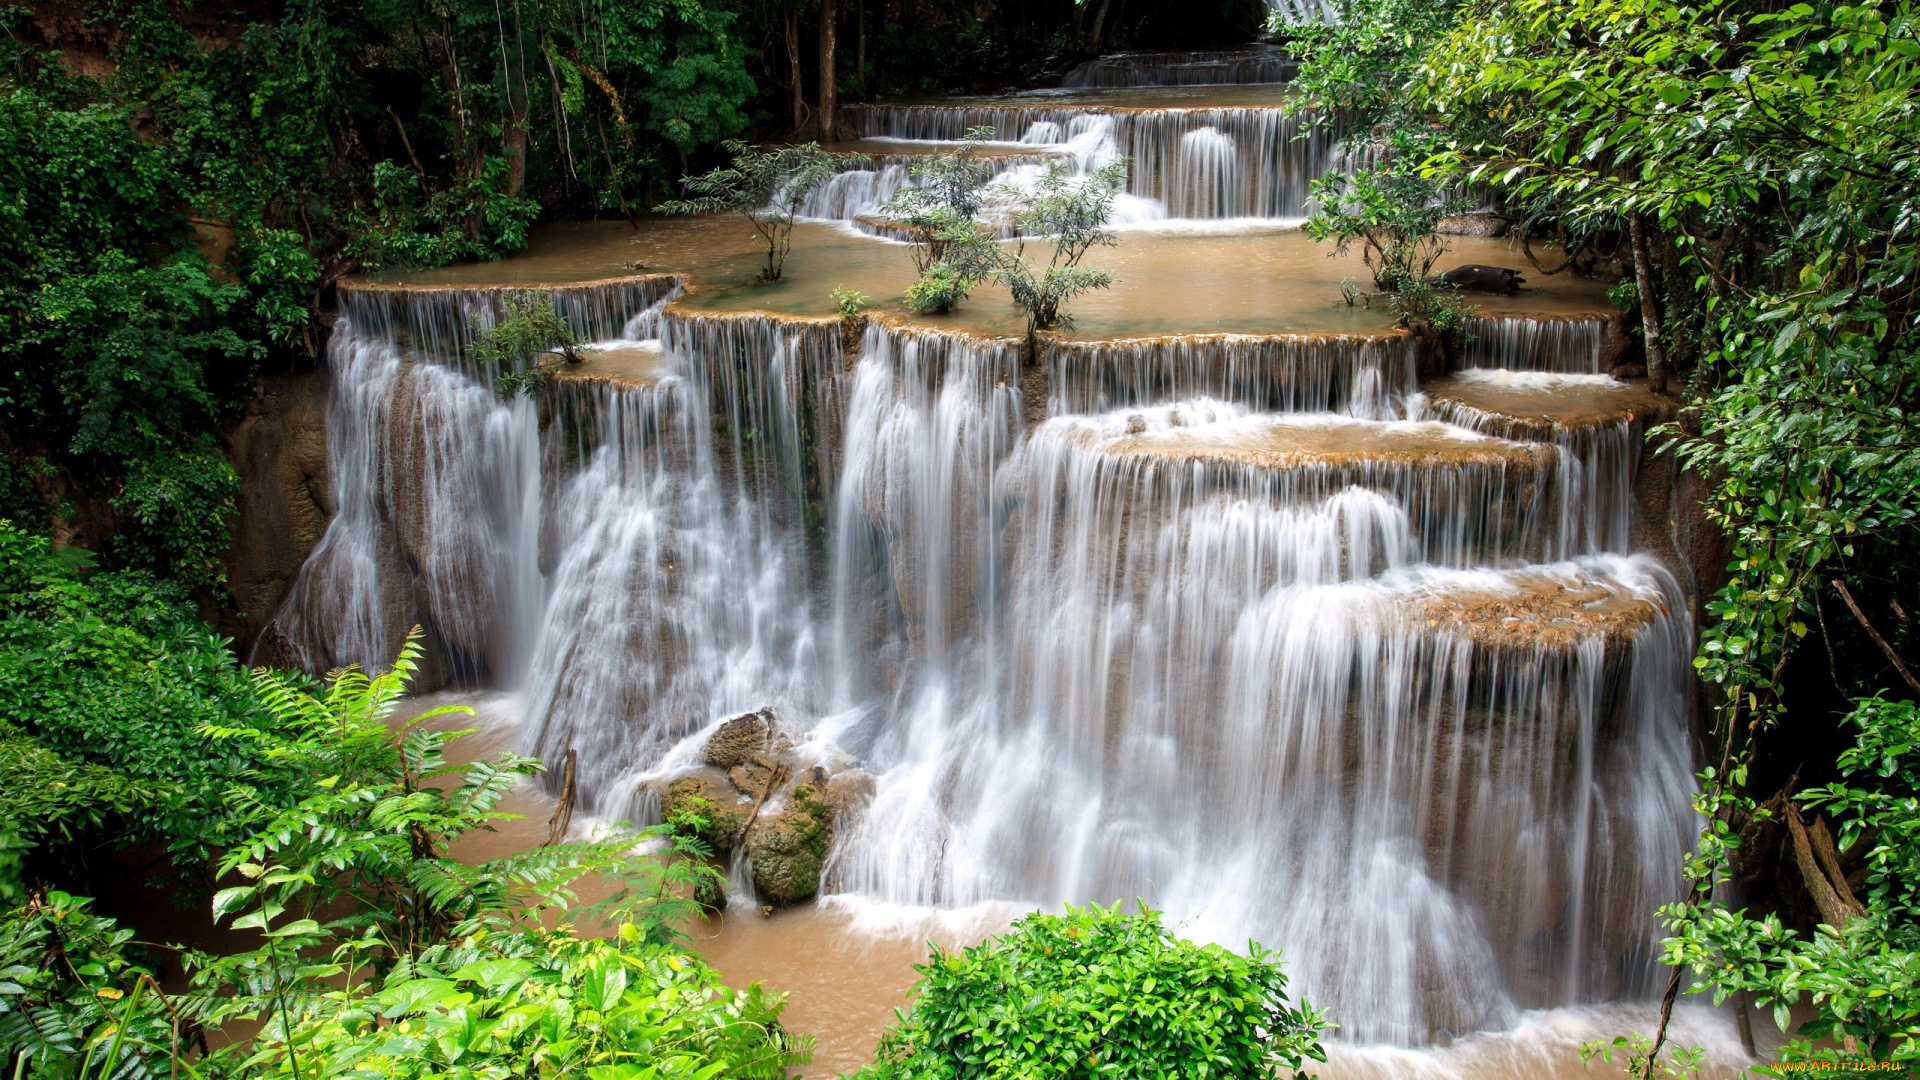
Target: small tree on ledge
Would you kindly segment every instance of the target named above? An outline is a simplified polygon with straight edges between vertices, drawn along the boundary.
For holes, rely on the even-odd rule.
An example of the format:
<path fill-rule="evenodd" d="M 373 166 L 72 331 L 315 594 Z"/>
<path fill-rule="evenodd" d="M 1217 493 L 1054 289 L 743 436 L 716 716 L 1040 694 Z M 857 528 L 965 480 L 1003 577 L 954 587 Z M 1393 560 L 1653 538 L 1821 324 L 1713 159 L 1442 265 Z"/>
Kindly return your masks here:
<path fill-rule="evenodd" d="M 758 280 L 774 283 L 782 277 L 796 214 L 810 193 L 837 172 L 868 159 L 862 154 L 831 154 L 813 142 L 767 150 L 738 139 L 724 141 L 722 145 L 733 157 L 733 165 L 682 180 L 689 197 L 660 204 L 655 211 L 666 214 L 736 213 L 746 218 L 765 247 L 765 261 Z"/>

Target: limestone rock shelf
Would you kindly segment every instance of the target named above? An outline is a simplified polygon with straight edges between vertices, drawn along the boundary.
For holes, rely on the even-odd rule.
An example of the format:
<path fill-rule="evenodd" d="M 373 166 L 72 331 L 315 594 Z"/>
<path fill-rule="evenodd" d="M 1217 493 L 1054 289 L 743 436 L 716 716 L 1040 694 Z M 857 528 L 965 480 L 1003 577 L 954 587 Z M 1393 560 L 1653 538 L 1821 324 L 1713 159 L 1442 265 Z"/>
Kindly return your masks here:
<path fill-rule="evenodd" d="M 1572 431 L 1628 424 L 1647 425 L 1661 422 L 1673 416 L 1673 401 L 1651 392 L 1643 379 L 1619 380 L 1610 376 L 1485 369 L 1469 369 L 1422 385 L 1425 400 L 1419 406 L 1426 415 L 1508 438 L 1546 440 Z"/>

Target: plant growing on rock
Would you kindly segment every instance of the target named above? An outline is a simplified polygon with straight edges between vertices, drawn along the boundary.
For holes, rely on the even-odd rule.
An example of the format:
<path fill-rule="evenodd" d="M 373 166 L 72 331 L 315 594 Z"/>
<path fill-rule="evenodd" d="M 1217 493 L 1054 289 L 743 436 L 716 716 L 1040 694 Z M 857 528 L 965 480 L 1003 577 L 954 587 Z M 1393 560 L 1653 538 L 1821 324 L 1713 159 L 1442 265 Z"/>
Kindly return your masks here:
<path fill-rule="evenodd" d="M 758 280 L 770 283 L 782 278 L 796 216 L 808 194 L 840 170 L 867 160 L 864 155 L 828 153 L 814 142 L 768 150 L 735 138 L 721 144 L 733 157 L 733 164 L 682 180 L 688 198 L 661 203 L 654 209 L 663 214 L 735 213 L 747 219 L 765 248 L 765 260 Z"/>
<path fill-rule="evenodd" d="M 882 1037 L 876 1063 L 857 1074 L 858 1080 L 981 1080 L 1000 1077 L 1264 1077 L 1326 1059 L 1318 1034 L 1327 1027 L 1322 1010 L 1286 999 L 1287 982 L 1277 956 L 1250 942 L 1246 955 L 1177 938 L 1150 908 L 1131 914 L 1095 905 L 1055 915 L 1036 913 L 1019 920 L 1008 934 L 956 953 L 936 950 L 922 967 L 913 1006 Z"/>
<path fill-rule="evenodd" d="M 1079 177 L 1070 176 L 1066 164 L 1052 160 L 1030 190 L 1007 189 L 1020 205 L 1014 217 L 1021 240 L 1011 253 L 983 238 L 975 247 L 992 249 L 989 265 L 992 277 L 1009 288 L 1015 302 L 1026 312 L 1029 345 L 1037 331 L 1071 325 L 1071 319 L 1060 310 L 1067 301 L 1086 292 L 1111 287 L 1116 278 L 1109 272 L 1079 265 L 1092 248 L 1117 244 L 1117 235 L 1108 227 L 1117 195 L 1125 184 L 1126 162 L 1114 162 Z M 1050 257 L 1043 266 L 1029 259 L 1026 252 L 1029 237 L 1044 237 L 1050 247 Z"/>
<path fill-rule="evenodd" d="M 475 324 L 475 335 L 467 350 L 472 361 L 495 373 L 493 384 L 497 394 L 508 401 L 522 392 L 543 389 L 559 366 L 582 362 L 579 338 L 559 312 L 549 289 L 520 294 L 507 293 L 503 298 L 503 313 L 490 325 Z M 558 356 L 555 362 L 542 363 L 543 356 Z"/>
<path fill-rule="evenodd" d="M 842 320 L 853 320 L 859 318 L 870 305 L 870 298 L 866 293 L 840 287 L 832 290 L 830 296 L 837 308 Z"/>

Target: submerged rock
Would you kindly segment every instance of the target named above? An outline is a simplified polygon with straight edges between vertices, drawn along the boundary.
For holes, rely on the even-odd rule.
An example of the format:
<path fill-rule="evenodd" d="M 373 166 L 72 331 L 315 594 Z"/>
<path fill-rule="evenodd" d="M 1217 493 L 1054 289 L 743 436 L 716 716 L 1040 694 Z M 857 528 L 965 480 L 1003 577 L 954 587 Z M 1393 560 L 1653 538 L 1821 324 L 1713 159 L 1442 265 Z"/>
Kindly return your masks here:
<path fill-rule="evenodd" d="M 745 847 L 752 864 L 754 885 L 759 897 L 778 906 L 787 906 L 813 898 L 819 892 L 821 873 L 832 835 L 832 811 L 822 797 L 823 791 L 809 783 L 796 788 L 778 814 L 764 814 L 749 828 Z"/>

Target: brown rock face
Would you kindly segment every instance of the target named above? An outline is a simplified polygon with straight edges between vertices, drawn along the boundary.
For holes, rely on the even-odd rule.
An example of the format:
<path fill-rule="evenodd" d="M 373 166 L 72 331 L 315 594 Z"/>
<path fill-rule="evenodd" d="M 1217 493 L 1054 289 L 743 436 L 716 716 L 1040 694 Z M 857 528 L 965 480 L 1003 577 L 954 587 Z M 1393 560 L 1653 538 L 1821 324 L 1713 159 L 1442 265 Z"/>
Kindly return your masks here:
<path fill-rule="evenodd" d="M 1498 237 L 1506 235 L 1508 228 L 1508 221 L 1495 213 L 1470 212 L 1443 218 L 1435 226 L 1435 232 L 1444 235 L 1479 237 Z"/>
<path fill-rule="evenodd" d="M 771 708 L 764 708 L 756 712 L 743 714 L 728 721 L 709 739 L 704 751 L 704 759 L 707 764 L 722 770 L 731 770 L 749 763 L 759 753 L 770 748 L 775 718 Z"/>
<path fill-rule="evenodd" d="M 259 394 L 229 438 L 229 458 L 244 482 L 230 530 L 233 542 L 225 559 L 237 612 L 225 620 L 222 629 L 234 637 L 238 654 L 246 656 L 333 516 L 335 505 L 329 482 L 326 437 L 326 389 L 324 373 L 313 373 L 262 379 Z"/>

